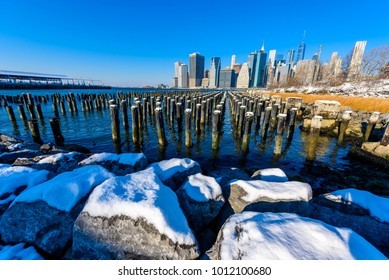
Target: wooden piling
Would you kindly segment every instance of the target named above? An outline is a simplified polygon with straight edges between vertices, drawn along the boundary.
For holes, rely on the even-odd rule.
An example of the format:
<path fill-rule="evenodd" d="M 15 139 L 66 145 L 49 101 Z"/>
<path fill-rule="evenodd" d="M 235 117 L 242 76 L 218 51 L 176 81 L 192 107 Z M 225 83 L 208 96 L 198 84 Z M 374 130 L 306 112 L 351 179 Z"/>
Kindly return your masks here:
<path fill-rule="evenodd" d="M 297 108 L 293 108 L 289 110 L 289 119 L 287 133 L 287 140 L 288 142 L 292 141 L 295 129 L 296 120 L 297 114 L 298 109 Z"/>
<path fill-rule="evenodd" d="M 31 119 L 36 119 L 36 116 L 34 106 L 33 104 L 27 104 L 27 109 L 31 117 Z"/>
<path fill-rule="evenodd" d="M 219 110 L 215 110 L 213 113 L 212 133 L 212 148 L 213 150 L 217 150 L 219 149 L 220 139 L 220 129 L 221 115 L 221 111 Z"/>
<path fill-rule="evenodd" d="M 316 160 L 316 149 L 318 144 L 320 133 L 321 124 L 323 117 L 321 116 L 316 116 L 318 115 L 314 116 L 311 123 L 310 134 L 308 138 L 307 149 L 307 160 L 312 161 Z"/>
<path fill-rule="evenodd" d="M 7 106 L 5 107 L 8 113 L 9 117 L 10 120 L 12 124 L 16 124 L 16 119 L 12 106 Z"/>
<path fill-rule="evenodd" d="M 254 117 L 254 113 L 252 112 L 247 112 L 246 114 L 245 112 L 244 127 L 243 137 L 242 146 L 242 151 L 246 153 L 249 151 L 249 147 L 251 130 L 252 124 Z"/>
<path fill-rule="evenodd" d="M 167 144 L 167 142 L 165 134 L 164 124 L 163 117 L 162 108 L 156 108 L 155 111 L 156 126 L 157 130 L 158 141 L 160 146 L 166 146 Z"/>
<path fill-rule="evenodd" d="M 20 117 L 24 123 L 25 121 L 26 123 L 27 119 L 26 115 L 23 105 L 18 105 L 18 109 Z"/>
<path fill-rule="evenodd" d="M 59 120 L 60 119 L 56 117 L 54 118 L 50 118 L 50 124 L 53 134 L 56 145 L 61 146 L 65 145 L 64 144 L 64 140 L 65 140 L 61 132 Z"/>
<path fill-rule="evenodd" d="M 237 131 L 236 133 L 237 137 L 241 138 L 242 136 L 244 123 L 246 112 L 246 106 L 242 105 L 239 109 L 239 115 L 238 122 Z"/>
<path fill-rule="evenodd" d="M 383 136 L 381 140 L 380 145 L 387 146 L 389 145 L 389 123 L 387 123 L 386 126 L 386 128 Z"/>
<path fill-rule="evenodd" d="M 177 104 L 176 102 L 176 113 L 177 127 L 178 133 L 182 133 L 182 129 L 183 115 L 183 110 L 182 103 L 178 102 Z"/>
<path fill-rule="evenodd" d="M 352 111 L 344 111 L 339 128 L 338 138 L 337 143 L 337 145 L 341 145 L 343 141 L 345 133 L 346 130 L 351 119 L 351 117 Z"/>
<path fill-rule="evenodd" d="M 132 136 L 134 144 L 138 144 L 139 142 L 140 133 L 139 124 L 139 107 L 135 105 L 133 105 L 132 107 L 131 105 L 132 123 Z"/>
<path fill-rule="evenodd" d="M 368 121 L 368 123 L 364 136 L 364 142 L 367 142 L 369 138 L 372 131 L 373 131 L 378 120 L 380 115 L 380 112 L 373 112 L 370 117 Z"/>
<path fill-rule="evenodd" d="M 192 109 L 189 108 L 185 110 L 185 143 L 186 147 L 190 148 L 193 144 L 192 137 Z"/>
<path fill-rule="evenodd" d="M 201 130 L 200 120 L 201 116 L 201 104 L 196 104 L 195 121 L 195 130 L 198 134 Z"/>
<path fill-rule="evenodd" d="M 284 127 L 287 115 L 285 114 L 278 114 L 277 119 L 277 127 L 275 141 L 274 150 L 274 154 L 276 155 L 280 155 L 282 150 L 283 135 Z"/>
<path fill-rule="evenodd" d="M 111 104 L 110 107 L 111 128 L 112 132 L 112 140 L 115 142 L 120 142 L 120 128 L 119 111 L 118 106 L 115 104 Z"/>
<path fill-rule="evenodd" d="M 266 107 L 264 113 L 264 118 L 262 126 L 262 131 L 261 136 L 263 140 L 266 140 L 267 136 L 267 132 L 269 128 L 270 115 L 272 110 L 272 107 Z"/>
<path fill-rule="evenodd" d="M 61 114 L 64 116 L 66 116 L 66 112 L 65 105 L 63 101 L 61 101 L 59 102 Z"/>
<path fill-rule="evenodd" d="M 38 115 L 38 117 L 42 122 L 44 119 L 43 113 L 41 107 L 41 103 L 40 105 L 39 103 L 35 105 L 36 110 Z"/>
<path fill-rule="evenodd" d="M 38 123 L 36 119 L 32 119 L 34 120 L 29 120 L 28 123 L 29 129 L 32 135 L 33 141 L 41 145 L 43 144 L 43 142 L 40 136 L 39 128 Z"/>
<path fill-rule="evenodd" d="M 122 100 L 121 103 L 121 107 L 123 123 L 124 130 L 128 130 L 129 129 L 128 114 L 127 106 L 127 102 L 126 100 Z"/>

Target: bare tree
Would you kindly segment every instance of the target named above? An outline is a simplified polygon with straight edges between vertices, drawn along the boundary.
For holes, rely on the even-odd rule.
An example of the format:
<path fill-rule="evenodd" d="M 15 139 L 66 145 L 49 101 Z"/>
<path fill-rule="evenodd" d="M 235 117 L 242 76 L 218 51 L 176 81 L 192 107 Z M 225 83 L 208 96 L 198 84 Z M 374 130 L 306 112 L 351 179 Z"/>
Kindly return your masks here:
<path fill-rule="evenodd" d="M 372 49 L 364 55 L 361 68 L 361 72 L 364 76 L 364 77 L 368 79 L 375 78 L 380 78 L 380 70 L 382 73 L 382 69 L 385 69 L 389 63 L 389 45 L 384 45 L 386 46 L 382 46 Z"/>

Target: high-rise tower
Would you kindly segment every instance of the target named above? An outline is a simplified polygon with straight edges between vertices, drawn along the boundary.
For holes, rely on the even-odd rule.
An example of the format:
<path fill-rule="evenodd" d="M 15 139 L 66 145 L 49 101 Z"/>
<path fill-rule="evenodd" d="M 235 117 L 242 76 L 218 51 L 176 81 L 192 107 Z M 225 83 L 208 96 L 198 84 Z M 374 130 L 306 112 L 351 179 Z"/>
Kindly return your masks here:
<path fill-rule="evenodd" d="M 209 88 L 217 88 L 219 85 L 219 79 L 221 67 L 221 62 L 220 57 L 212 57 L 211 62 L 211 64 L 209 72 Z"/>
<path fill-rule="evenodd" d="M 199 87 L 201 86 L 202 79 L 204 76 L 204 56 L 203 56 L 198 53 L 191 53 L 190 56 L 189 69 L 190 67 L 189 82 L 189 86 L 190 88 Z"/>
<path fill-rule="evenodd" d="M 368 41 L 357 41 L 353 50 L 353 52 L 348 71 L 348 79 L 353 79 L 357 78 L 360 74 L 363 56 L 367 42 Z"/>
<path fill-rule="evenodd" d="M 305 52 L 306 45 L 305 44 L 304 39 L 305 41 L 306 31 L 304 31 L 302 42 L 299 44 L 297 52 L 296 63 L 301 60 L 304 60 Z"/>
<path fill-rule="evenodd" d="M 255 87 L 262 87 L 266 86 L 266 69 L 267 59 L 267 55 L 265 52 L 264 46 L 263 44 L 261 50 L 257 52 L 257 59 L 255 67 L 254 76 L 254 80 L 252 86 Z"/>

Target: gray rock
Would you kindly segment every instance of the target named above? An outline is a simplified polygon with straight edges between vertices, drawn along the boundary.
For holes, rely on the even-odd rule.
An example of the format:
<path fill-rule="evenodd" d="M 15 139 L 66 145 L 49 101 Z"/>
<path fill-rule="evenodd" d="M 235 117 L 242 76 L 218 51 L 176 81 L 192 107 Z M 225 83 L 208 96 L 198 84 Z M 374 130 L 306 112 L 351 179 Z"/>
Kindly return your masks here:
<path fill-rule="evenodd" d="M 0 163 L 4 163 L 11 164 L 15 162 L 18 158 L 31 158 L 36 157 L 43 154 L 41 152 L 33 150 L 19 150 L 21 151 L 11 152 L 7 152 L 0 154 Z"/>
<path fill-rule="evenodd" d="M 102 166 L 111 172 L 118 176 L 122 176 L 125 175 L 142 170 L 146 167 L 147 163 L 147 159 L 143 153 L 124 153 L 119 155 L 111 153 L 101 153 L 99 154 L 95 154 L 91 156 L 80 162 L 80 165 L 84 166 L 86 165 L 97 164 Z"/>
<path fill-rule="evenodd" d="M 220 186 L 213 177 L 204 176 L 200 173 L 189 176 L 187 181 L 177 192 L 181 207 L 183 210 L 192 228 L 196 232 L 198 232 L 204 228 L 212 219 L 216 217 L 224 203 L 221 187 Z"/>
<path fill-rule="evenodd" d="M 107 181 L 95 188 L 74 225 L 73 258 L 78 259 L 196 259 L 199 255 L 197 242 L 180 207 L 175 193 L 161 182 L 151 169 L 150 169 L 120 177 L 116 177 Z"/>
<path fill-rule="evenodd" d="M 174 191 L 178 190 L 191 174 L 192 175 L 202 172 L 200 165 L 196 162 L 188 158 L 178 159 L 180 158 L 172 158 L 174 159 L 166 160 L 162 161 L 151 164 L 148 169 L 152 169 L 162 182 L 165 185 L 169 187 Z"/>

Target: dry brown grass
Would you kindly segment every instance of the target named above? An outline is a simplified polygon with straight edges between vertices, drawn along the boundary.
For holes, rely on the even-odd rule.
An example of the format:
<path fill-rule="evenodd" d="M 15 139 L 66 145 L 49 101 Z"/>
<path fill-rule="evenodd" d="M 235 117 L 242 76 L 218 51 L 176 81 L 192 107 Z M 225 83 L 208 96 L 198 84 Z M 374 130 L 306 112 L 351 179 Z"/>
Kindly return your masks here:
<path fill-rule="evenodd" d="M 377 111 L 383 113 L 389 113 L 389 99 L 368 98 L 360 97 L 344 96 L 330 95 L 322 94 L 324 95 L 310 94 L 288 93 L 271 93 L 271 95 L 280 95 L 284 99 L 287 97 L 302 97 L 304 102 L 313 102 L 317 100 L 334 100 L 340 102 L 342 106 L 347 106 L 351 107 L 354 111 L 363 111 L 372 112 Z"/>

